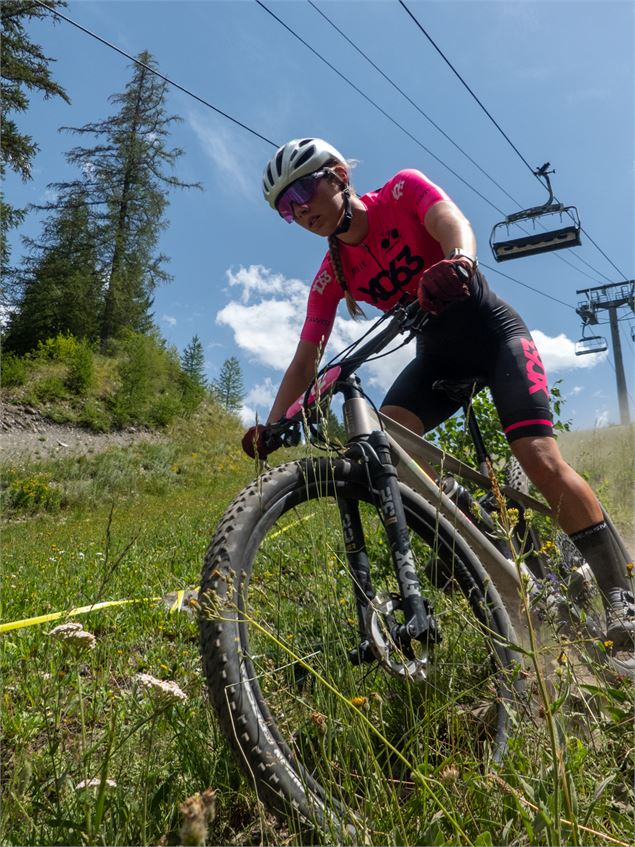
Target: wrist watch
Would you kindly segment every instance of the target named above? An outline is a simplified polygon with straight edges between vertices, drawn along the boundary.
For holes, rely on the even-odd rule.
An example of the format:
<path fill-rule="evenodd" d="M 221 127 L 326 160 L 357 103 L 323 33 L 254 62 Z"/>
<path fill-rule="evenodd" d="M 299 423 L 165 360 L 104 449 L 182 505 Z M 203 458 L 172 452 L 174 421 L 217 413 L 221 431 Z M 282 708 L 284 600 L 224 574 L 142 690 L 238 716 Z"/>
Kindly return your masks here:
<path fill-rule="evenodd" d="M 471 255 L 462 249 L 460 248 L 454 248 L 452 250 L 447 258 L 451 260 L 463 257 L 469 260 L 473 265 L 474 271 L 478 266 L 478 261 L 477 257 Z"/>

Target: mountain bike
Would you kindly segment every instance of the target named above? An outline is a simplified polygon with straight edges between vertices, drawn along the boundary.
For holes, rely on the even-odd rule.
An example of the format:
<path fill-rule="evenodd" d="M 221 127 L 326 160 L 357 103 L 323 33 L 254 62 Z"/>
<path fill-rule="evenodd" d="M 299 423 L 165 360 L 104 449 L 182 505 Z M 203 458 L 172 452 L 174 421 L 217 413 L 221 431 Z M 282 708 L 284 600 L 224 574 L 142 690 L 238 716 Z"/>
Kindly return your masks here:
<path fill-rule="evenodd" d="M 434 795 L 434 782 L 421 774 L 438 772 L 456 749 L 468 747 L 476 761 L 499 761 L 505 752 L 515 709 L 527 708 L 525 657 L 535 636 L 544 644 L 557 633 L 582 656 L 620 673 L 633 673 L 630 658 L 610 656 L 602 642 L 602 608 L 587 567 L 570 556 L 557 575 L 550 570 L 529 514 L 550 515 L 549 507 L 529 494 L 517 467 L 507 481 L 497 482 L 470 403 L 481 383 L 473 378 L 439 385 L 463 404 L 480 470 L 453 457 L 373 409 L 355 372 L 400 337 L 408 344 L 428 319 L 415 304 L 400 304 L 377 321 L 371 331 L 321 371 L 312 386 L 265 435 L 271 445 L 298 446 L 303 430 L 328 452 L 269 468 L 238 495 L 221 520 L 206 555 L 199 597 L 201 650 L 210 698 L 231 748 L 266 808 L 320 829 L 331 841 L 362 840 L 360 832 L 391 827 L 387 822 L 417 813 Z M 324 409 L 335 393 L 342 393 L 346 443 L 335 445 L 323 429 Z M 416 458 L 440 468 L 438 479 L 422 471 Z M 479 488 L 474 498 L 457 482 L 457 476 Z"/>

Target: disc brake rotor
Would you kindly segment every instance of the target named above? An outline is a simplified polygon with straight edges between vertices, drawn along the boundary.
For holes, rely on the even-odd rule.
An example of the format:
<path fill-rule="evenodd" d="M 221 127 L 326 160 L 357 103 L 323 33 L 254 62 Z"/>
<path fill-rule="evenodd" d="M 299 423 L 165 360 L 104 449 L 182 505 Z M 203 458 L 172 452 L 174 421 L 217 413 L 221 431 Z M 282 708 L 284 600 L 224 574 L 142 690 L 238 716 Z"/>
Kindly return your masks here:
<path fill-rule="evenodd" d="M 413 639 L 408 652 L 412 655 L 406 655 L 404 647 L 396 643 L 390 632 L 398 623 L 394 613 L 402 608 L 401 600 L 398 596 L 386 593 L 379 593 L 369 604 L 366 615 L 366 631 L 374 654 L 381 665 L 394 675 L 418 683 L 424 682 L 427 676 L 429 651 L 427 647 Z"/>

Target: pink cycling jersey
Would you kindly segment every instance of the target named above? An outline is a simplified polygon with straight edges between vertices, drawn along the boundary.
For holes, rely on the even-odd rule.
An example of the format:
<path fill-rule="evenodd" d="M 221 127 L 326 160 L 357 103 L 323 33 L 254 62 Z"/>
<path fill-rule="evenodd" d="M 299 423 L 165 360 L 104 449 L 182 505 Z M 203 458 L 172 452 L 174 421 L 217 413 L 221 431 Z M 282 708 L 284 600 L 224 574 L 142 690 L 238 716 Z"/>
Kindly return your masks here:
<path fill-rule="evenodd" d="M 404 294 L 416 296 L 418 283 L 424 269 L 444 258 L 440 244 L 428 233 L 423 224 L 425 216 L 430 207 L 440 201 L 449 199 L 446 193 L 417 170 L 407 169 L 399 172 L 377 191 L 367 193 L 360 198 L 368 213 L 368 232 L 363 242 L 353 247 L 340 241 L 340 252 L 345 278 L 350 292 L 356 301 L 369 303 L 385 312 L 396 304 Z M 308 301 L 306 318 L 300 338 L 316 344 L 325 344 L 331 332 L 338 305 L 344 293 L 335 275 L 328 252 L 312 284 Z"/>

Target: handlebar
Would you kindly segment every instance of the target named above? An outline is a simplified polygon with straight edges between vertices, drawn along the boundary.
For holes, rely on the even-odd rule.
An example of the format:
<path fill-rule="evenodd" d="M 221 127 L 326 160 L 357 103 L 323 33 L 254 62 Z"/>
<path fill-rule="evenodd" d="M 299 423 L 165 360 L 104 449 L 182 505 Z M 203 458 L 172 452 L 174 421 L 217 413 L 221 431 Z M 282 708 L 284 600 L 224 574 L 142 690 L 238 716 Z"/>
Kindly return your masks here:
<path fill-rule="evenodd" d="M 407 332 L 416 333 L 428 322 L 429 316 L 420 309 L 419 304 L 416 300 L 410 303 L 399 303 L 390 311 L 378 319 L 368 332 L 371 333 L 381 324 L 390 318 L 388 325 L 374 337 L 338 360 L 333 360 L 320 370 L 305 393 L 287 410 L 287 414 L 275 422 L 268 424 L 262 436 L 265 444 L 273 449 L 282 446 L 295 446 L 300 440 L 299 424 L 307 410 L 318 405 L 319 400 L 333 390 L 337 390 L 337 385 L 345 381 L 363 364 L 372 356 L 384 349 L 399 335 Z"/>

